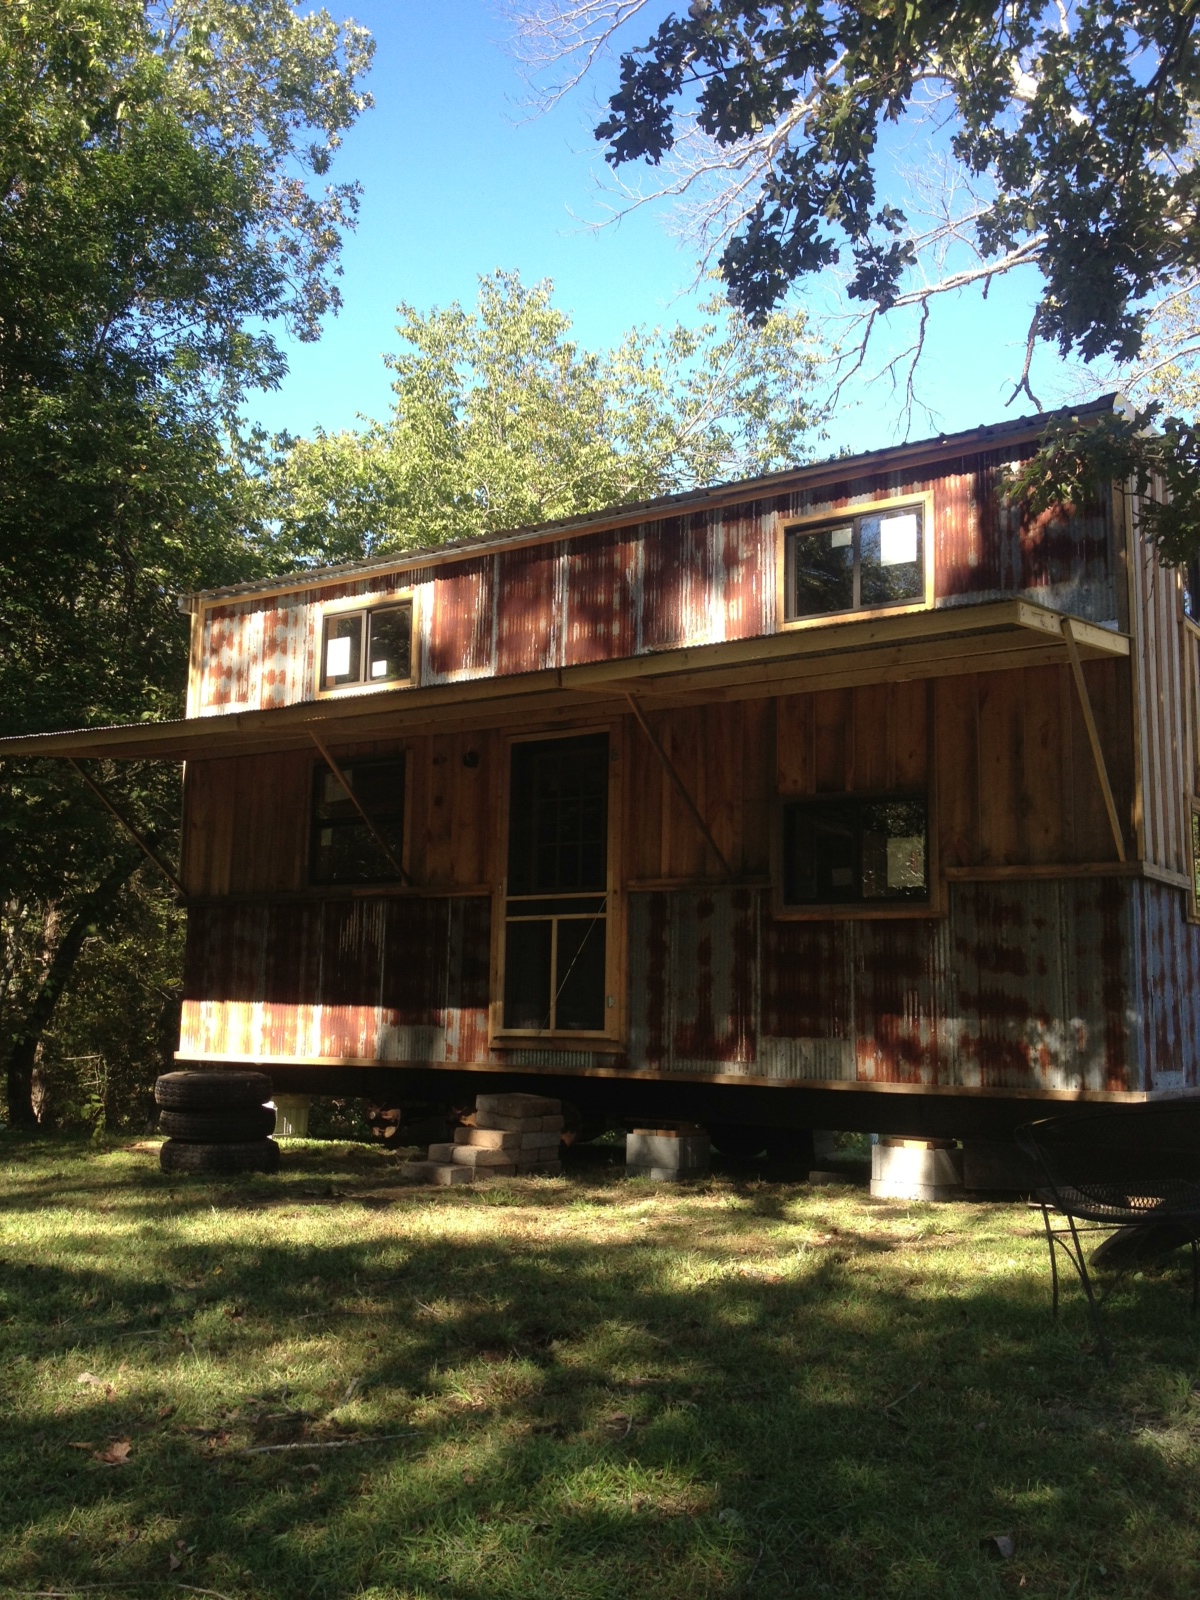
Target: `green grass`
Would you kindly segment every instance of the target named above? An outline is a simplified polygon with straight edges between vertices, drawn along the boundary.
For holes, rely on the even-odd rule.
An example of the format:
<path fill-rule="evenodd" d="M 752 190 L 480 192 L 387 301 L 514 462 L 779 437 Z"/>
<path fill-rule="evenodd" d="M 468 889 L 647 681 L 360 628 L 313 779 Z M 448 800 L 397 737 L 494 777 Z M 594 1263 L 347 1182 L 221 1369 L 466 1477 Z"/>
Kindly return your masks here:
<path fill-rule="evenodd" d="M 1110 1306 L 1113 1370 L 1098 1363 L 1076 1289 L 1053 1324 L 1039 1217 L 1018 1205 L 923 1206 L 871 1201 L 863 1192 L 724 1177 L 687 1191 L 623 1181 L 614 1152 L 580 1153 L 570 1177 L 445 1192 L 399 1188 L 392 1157 L 358 1146 L 291 1144 L 280 1177 L 227 1182 L 163 1177 L 151 1151 L 22 1139 L 0 1135 L 0 1592 L 150 1596 L 181 1590 L 251 1600 L 339 1597 L 471 1600 L 827 1596 L 856 1600 L 1195 1596 L 1200 1589 L 1200 1330 L 1190 1317 L 1183 1264 L 1137 1278 Z M 239 1454 L 260 1444 L 378 1438 L 346 1448 Z M 993 1560 L 980 1541 L 1012 1533 L 1013 1558 Z M 97 1460 L 115 1442 L 131 1446 L 124 1466 Z"/>

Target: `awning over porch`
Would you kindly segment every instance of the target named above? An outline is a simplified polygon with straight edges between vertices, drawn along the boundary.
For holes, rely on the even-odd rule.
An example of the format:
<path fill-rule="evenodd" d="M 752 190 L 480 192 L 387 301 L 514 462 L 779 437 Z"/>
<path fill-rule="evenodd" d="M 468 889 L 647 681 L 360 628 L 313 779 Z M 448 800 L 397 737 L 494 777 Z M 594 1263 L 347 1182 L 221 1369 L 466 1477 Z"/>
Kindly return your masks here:
<path fill-rule="evenodd" d="M 628 711 L 630 697 L 647 709 L 1052 664 L 1068 665 L 1072 649 L 1081 660 L 1129 656 L 1128 636 L 1023 600 L 1010 600 L 875 618 L 863 617 L 791 629 L 765 637 L 667 650 L 646 655 L 515 676 L 477 678 L 259 710 L 0 738 L 0 757 L 34 759 L 192 760 L 312 747 L 313 738 L 342 746 L 432 731 L 554 723 L 576 718 L 582 709 L 595 715 Z"/>

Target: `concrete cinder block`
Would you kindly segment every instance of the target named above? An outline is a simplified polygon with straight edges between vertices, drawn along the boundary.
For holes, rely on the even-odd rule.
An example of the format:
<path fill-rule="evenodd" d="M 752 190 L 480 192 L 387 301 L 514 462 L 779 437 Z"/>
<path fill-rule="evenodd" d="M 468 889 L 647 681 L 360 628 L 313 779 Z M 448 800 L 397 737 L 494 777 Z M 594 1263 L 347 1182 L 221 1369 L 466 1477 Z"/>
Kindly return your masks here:
<path fill-rule="evenodd" d="M 512 1164 L 515 1152 L 470 1145 L 460 1145 L 456 1144 L 449 1147 L 452 1153 L 451 1160 L 456 1164 L 479 1168 L 503 1166 Z"/>
<path fill-rule="evenodd" d="M 706 1169 L 692 1169 L 682 1170 L 677 1168 L 646 1165 L 626 1165 L 626 1176 L 630 1178 L 644 1178 L 658 1182 L 688 1182 L 709 1176 Z"/>
<path fill-rule="evenodd" d="M 668 1129 L 629 1132 L 626 1139 L 626 1174 L 631 1177 L 645 1177 L 658 1181 L 683 1181 L 707 1176 L 710 1170 L 711 1144 L 708 1135 L 702 1132 L 680 1132 Z"/>
<path fill-rule="evenodd" d="M 454 1143 L 492 1149 L 518 1149 L 521 1145 L 522 1136 L 519 1132 L 475 1127 L 458 1127 L 454 1134 Z"/>
<path fill-rule="evenodd" d="M 654 1169 L 678 1175 L 701 1176 L 709 1172 L 712 1145 L 706 1133 L 679 1134 L 663 1130 L 653 1132 L 630 1132 L 626 1138 L 626 1169 Z"/>
<path fill-rule="evenodd" d="M 565 1125 L 565 1118 L 561 1115 L 547 1115 L 537 1120 L 537 1129 L 544 1132 L 556 1132 L 561 1133 Z"/>
<path fill-rule="evenodd" d="M 553 1098 L 524 1093 L 485 1094 L 477 1096 L 476 1107 L 478 1112 L 509 1117 L 540 1117 L 559 1114 L 561 1110 L 561 1102 Z"/>
<path fill-rule="evenodd" d="M 539 1120 L 484 1111 L 477 1111 L 475 1119 L 475 1127 L 482 1130 L 513 1132 L 518 1134 L 531 1130 Z"/>
<path fill-rule="evenodd" d="M 428 1159 L 434 1162 L 447 1163 L 452 1161 L 455 1147 L 453 1143 L 443 1143 L 429 1144 L 428 1149 Z"/>
<path fill-rule="evenodd" d="M 523 1133 L 519 1136 L 521 1152 L 530 1152 L 542 1150 L 556 1152 L 561 1142 L 559 1132 L 550 1132 L 536 1131 Z"/>
<path fill-rule="evenodd" d="M 424 1160 L 406 1162 L 401 1169 L 402 1174 L 418 1182 L 445 1186 L 472 1182 L 474 1178 L 474 1169 L 470 1167 Z"/>
<path fill-rule="evenodd" d="M 871 1195 L 876 1198 L 931 1201 L 955 1199 L 961 1196 L 963 1188 L 962 1152 L 947 1141 L 889 1137 L 881 1139 L 872 1146 Z"/>
<path fill-rule="evenodd" d="M 510 1177 L 518 1174 L 520 1168 L 514 1160 L 508 1160 L 503 1162 L 474 1166 L 464 1169 L 472 1172 L 477 1183 L 496 1178 Z M 505 1153 L 512 1156 L 512 1151 Z"/>

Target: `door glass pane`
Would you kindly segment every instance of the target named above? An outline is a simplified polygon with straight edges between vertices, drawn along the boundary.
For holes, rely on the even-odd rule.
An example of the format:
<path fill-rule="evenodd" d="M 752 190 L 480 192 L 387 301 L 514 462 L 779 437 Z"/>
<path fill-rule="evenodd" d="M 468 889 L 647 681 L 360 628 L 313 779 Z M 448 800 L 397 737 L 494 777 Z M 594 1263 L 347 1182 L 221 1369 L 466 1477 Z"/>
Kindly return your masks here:
<path fill-rule="evenodd" d="M 592 920 L 560 920 L 558 924 L 555 1023 L 558 1030 L 602 1031 L 605 1024 L 605 917 Z"/>
<path fill-rule="evenodd" d="M 525 922 L 512 920 L 506 925 L 504 1024 L 506 1028 L 541 1030 L 549 1028 L 551 1015 L 551 972 L 553 924 L 550 920 Z"/>
<path fill-rule="evenodd" d="M 859 525 L 861 548 L 860 602 L 863 607 L 923 599 L 924 590 L 920 511 L 911 510 L 901 512 L 861 517 Z"/>
<path fill-rule="evenodd" d="M 367 681 L 382 682 L 407 679 L 410 675 L 411 649 L 411 607 L 407 604 L 374 610 L 368 614 L 368 658 Z"/>
<path fill-rule="evenodd" d="M 799 617 L 849 610 L 853 607 L 854 553 L 853 524 L 848 524 L 812 533 L 797 533 L 794 538 L 794 616 Z"/>
<path fill-rule="evenodd" d="M 607 734 L 516 744 L 512 751 L 509 859 L 509 892 L 513 894 L 601 891 L 607 887 L 607 795 L 609 766 Z"/>

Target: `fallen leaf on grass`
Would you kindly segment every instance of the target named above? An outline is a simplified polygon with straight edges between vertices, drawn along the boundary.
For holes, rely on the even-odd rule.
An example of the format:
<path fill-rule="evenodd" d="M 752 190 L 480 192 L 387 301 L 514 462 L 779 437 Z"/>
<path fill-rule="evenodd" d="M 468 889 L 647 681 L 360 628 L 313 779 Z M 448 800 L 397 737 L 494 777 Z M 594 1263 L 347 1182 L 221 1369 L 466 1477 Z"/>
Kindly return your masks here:
<path fill-rule="evenodd" d="M 180 1558 L 173 1552 L 168 1553 L 168 1571 L 173 1573 L 181 1569 L 183 1564 Z"/>
<path fill-rule="evenodd" d="M 77 1450 L 90 1451 L 94 1449 L 94 1445 L 90 1442 L 85 1442 L 77 1441 L 68 1443 L 68 1448 Z"/>
<path fill-rule="evenodd" d="M 105 1464 L 114 1465 L 122 1465 L 126 1463 L 131 1455 L 132 1445 L 128 1440 L 114 1441 L 106 1450 L 93 1452 L 93 1458 Z"/>

